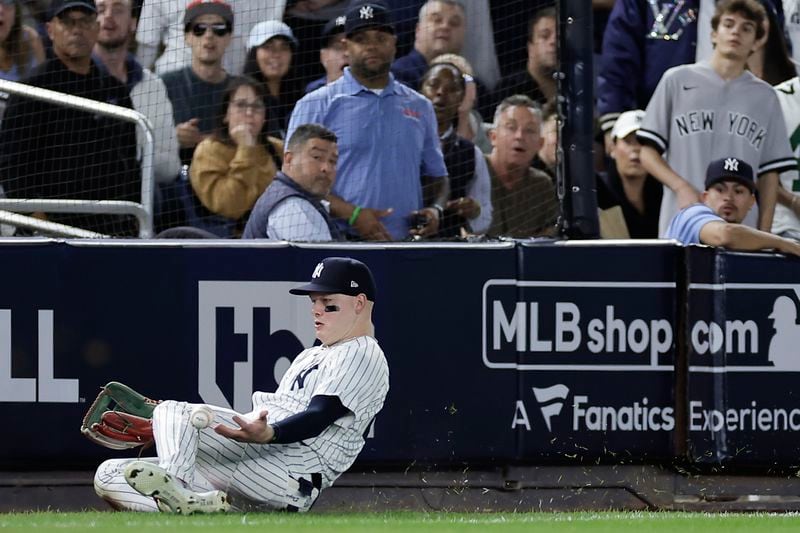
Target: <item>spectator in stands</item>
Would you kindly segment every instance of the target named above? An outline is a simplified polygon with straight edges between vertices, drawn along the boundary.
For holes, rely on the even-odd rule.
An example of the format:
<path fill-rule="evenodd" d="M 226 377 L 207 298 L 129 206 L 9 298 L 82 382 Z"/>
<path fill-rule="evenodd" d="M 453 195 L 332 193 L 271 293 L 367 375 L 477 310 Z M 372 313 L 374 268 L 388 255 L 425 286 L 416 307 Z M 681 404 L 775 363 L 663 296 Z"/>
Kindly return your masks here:
<path fill-rule="evenodd" d="M 141 66 L 129 51 L 129 43 L 136 26 L 136 21 L 133 17 L 131 0 L 96 0 L 100 30 L 94 52 L 110 74 L 127 87 L 134 107 L 149 119 L 154 129 L 154 176 L 157 183 L 169 183 L 175 181 L 180 172 L 180 163 L 172 106 L 167 95 L 166 88 L 160 78 Z M 142 132 L 137 129 L 138 147 L 143 147 Z"/>
<path fill-rule="evenodd" d="M 456 0 L 428 0 L 420 10 L 415 35 L 414 48 L 410 53 L 394 61 L 391 70 L 398 82 L 404 83 L 413 89 L 418 90 L 422 77 L 428 69 L 430 62 L 438 55 L 451 53 L 460 54 L 464 40 L 466 23 L 464 7 Z"/>
<path fill-rule="evenodd" d="M 783 0 L 783 7 L 784 23 L 783 27 L 787 38 L 787 45 L 790 49 L 792 53 L 792 59 L 795 64 L 800 64 L 800 2 L 793 0 Z"/>
<path fill-rule="evenodd" d="M 11 96 L 0 132 L 0 167 L 2 171 L 2 184 L 8 196 L 14 198 L 109 200 L 140 201 L 140 170 L 136 157 L 135 125 L 101 115 L 45 103 L 24 97 Z M 25 81 L 31 85 L 130 108 L 132 104 L 126 87 L 98 67 L 90 56 L 99 31 L 94 0 L 53 0 L 47 29 L 53 44 L 53 57 L 42 64 Z M 98 215 L 63 214 L 47 214 L 49 220 L 100 232 L 118 235 L 135 235 L 133 221 L 120 222 L 121 218 Z"/>
<path fill-rule="evenodd" d="M 301 87 L 322 75 L 323 71 L 321 66 L 318 62 L 319 52 L 319 45 L 326 22 L 344 15 L 351 3 L 357 3 L 361 0 L 298 0 L 289 2 L 285 15 L 282 20 L 289 26 L 298 42 L 293 58 L 295 66 L 293 73 Z"/>
<path fill-rule="evenodd" d="M 281 140 L 265 135 L 266 112 L 262 85 L 248 76 L 231 77 L 223 97 L 221 117 L 212 136 L 203 140 L 196 148 L 190 171 L 190 179 L 193 190 L 204 207 L 210 212 L 238 222 L 233 230 L 236 235 L 240 234 L 246 221 L 246 216 L 257 200 L 274 178 L 281 163 L 282 145 Z"/>
<path fill-rule="evenodd" d="M 597 87 L 597 110 L 607 142 L 614 121 L 621 112 L 637 109 L 645 109 L 658 83 L 665 71 L 672 67 L 709 59 L 712 49 L 708 31 L 711 19 L 715 11 L 715 2 L 675 2 L 659 1 L 654 3 L 637 0 L 616 0 L 607 24 L 603 40 L 601 59 L 598 66 Z M 775 13 L 776 26 L 783 28 L 783 13 L 780 0 L 762 0 L 768 11 Z"/>
<path fill-rule="evenodd" d="M 495 33 L 492 21 L 492 7 L 503 0 L 492 0 L 492 6 L 486 1 L 469 1 L 457 0 L 463 9 L 465 21 L 463 46 L 458 54 L 471 64 L 470 75 L 480 80 L 483 86 L 490 90 L 494 88 L 500 77 L 500 69 L 495 48 Z M 402 57 L 412 51 L 416 35 L 419 11 L 427 0 L 392 0 L 391 6 L 397 32 L 397 54 Z"/>
<path fill-rule="evenodd" d="M 800 173 L 795 169 L 781 173 L 773 223 L 771 231 L 780 236 L 800 241 Z M 786 135 L 790 140 L 791 147 L 794 152 L 795 157 L 800 157 L 800 140 L 796 133 L 800 128 L 800 80 L 797 76 L 775 87 L 776 93 L 782 109 L 787 129 Z"/>
<path fill-rule="evenodd" d="M 221 109 L 222 96 L 226 89 L 229 77 L 222 64 L 222 58 L 231 41 L 231 34 L 233 26 L 233 14 L 231 6 L 221 0 L 194 0 L 186 9 L 184 20 L 185 39 L 191 48 L 192 56 L 190 65 L 163 75 L 163 80 L 173 107 L 173 113 L 181 160 L 185 164 L 190 164 L 195 147 L 213 130 L 217 121 L 216 113 Z"/>
<path fill-rule="evenodd" d="M 316 124 L 307 124 L 298 126 L 287 144 L 282 169 L 258 200 L 248 221 L 242 238 L 263 238 L 292 241 L 322 241 L 341 240 L 341 234 L 329 215 L 329 204 L 324 199 L 330 192 L 335 181 L 338 153 L 335 134 L 323 126 Z"/>
<path fill-rule="evenodd" d="M 388 9 L 381 4 L 368 3 L 356 6 L 347 13 L 345 25 L 347 49 L 350 63 L 340 79 L 307 95 L 297 103 L 291 118 L 288 135 L 299 125 L 311 122 L 322 124 L 335 132 L 339 141 L 340 155 L 337 171 L 339 178 L 330 197 L 332 215 L 348 222 L 355 234 L 365 239 L 378 240 L 404 239 L 410 235 L 431 236 L 437 234 L 441 207 L 446 198 L 445 179 L 447 174 L 436 131 L 436 121 L 431 102 L 394 79 L 389 70 L 395 51 L 395 36 Z M 438 183 L 433 206 L 423 208 L 421 181 L 422 176 Z M 423 227 L 410 230 L 409 216 L 422 215 L 426 221 Z"/>
<path fill-rule="evenodd" d="M 443 54 L 438 56 L 431 61 L 431 66 L 443 63 L 449 63 L 455 65 L 464 75 L 464 80 L 466 84 L 466 89 L 464 97 L 458 109 L 458 114 L 456 122 L 456 133 L 478 146 L 482 152 L 487 153 L 491 151 L 491 145 L 488 138 L 482 117 L 476 108 L 478 92 L 477 83 L 474 78 L 474 72 L 470 63 L 460 55 L 454 54 Z"/>
<path fill-rule="evenodd" d="M 450 184 L 450 194 L 444 208 L 444 217 L 440 225 L 440 237 L 460 236 L 464 232 L 479 234 L 485 233 L 491 221 L 491 211 L 490 180 L 485 160 L 481 151 L 471 142 L 457 134 L 456 129 L 459 107 L 466 93 L 466 83 L 464 74 L 452 63 L 439 63 L 432 66 L 423 76 L 420 92 L 432 102 L 436 116 L 440 140 Z"/>
<path fill-rule="evenodd" d="M 36 31 L 32 28 L 22 23 L 23 7 L 20 0 L 4 0 L 0 5 L 0 79 L 18 81 L 28 75 L 36 66 L 44 61 L 45 53 L 43 45 Z"/>
<path fill-rule="evenodd" d="M 137 46 L 137 59 L 146 68 L 152 68 L 155 61 L 155 72 L 161 76 L 168 72 L 182 69 L 192 63 L 194 54 L 185 37 L 185 24 L 184 16 L 188 6 L 198 0 L 144 0 L 142 7 L 136 36 Z M 224 54 L 223 65 L 226 71 L 232 74 L 242 74 L 246 52 L 246 43 L 250 31 L 255 24 L 263 20 L 282 19 L 286 0 L 237 0 L 231 3 L 233 24 L 232 39 Z M 159 57 L 159 51 L 163 47 L 163 52 Z M 215 0 L 199 0 L 206 2 Z"/>
<path fill-rule="evenodd" d="M 696 203 L 681 210 L 672 218 L 665 237 L 669 239 L 675 239 L 684 244 L 704 244 L 746 251 L 773 249 L 786 254 L 800 255 L 800 244 L 790 239 L 786 239 L 770 233 L 757 230 L 740 223 L 755 203 L 755 186 L 752 167 L 743 160 L 735 157 L 728 157 L 712 161 L 708 167 L 705 180 L 705 190 L 701 196 L 701 203 Z"/>
<path fill-rule="evenodd" d="M 332 19 L 327 22 L 322 32 L 321 46 L 319 54 L 321 63 L 325 70 L 325 75 L 307 84 L 305 91 L 306 94 L 338 79 L 342 76 L 344 67 L 348 65 L 348 55 L 347 57 L 344 29 L 344 24 L 345 16 L 340 16 Z"/>
<path fill-rule="evenodd" d="M 756 49 L 747 60 L 748 69 L 756 76 L 770 85 L 777 85 L 796 76 L 797 71 L 788 51 L 786 39 L 782 26 L 777 19 L 777 14 L 770 8 L 767 1 L 764 6 L 768 15 L 764 21 L 765 33 L 758 43 Z"/>
<path fill-rule="evenodd" d="M 765 10 L 757 0 L 720 0 L 712 21 L 712 40 L 715 46 L 710 60 L 674 68 L 665 73 L 648 106 L 644 122 L 638 133 L 639 140 L 644 144 L 641 154 L 642 163 L 647 171 L 665 185 L 659 221 L 659 234 L 663 235 L 673 215 L 679 210 L 697 201 L 703 172 L 709 161 L 731 153 L 758 167 L 759 206 L 758 227 L 767 231 L 771 228 L 778 184 L 778 173 L 797 167 L 784 132 L 786 128 L 773 88 L 746 71 L 746 62 L 764 31 Z"/>
<path fill-rule="evenodd" d="M 493 150 L 487 157 L 492 184 L 492 199 L 493 209 L 492 222 L 488 234 L 494 237 L 504 236 L 522 238 L 554 234 L 559 208 L 553 184 L 548 175 L 531 167 L 534 158 L 541 146 L 541 110 L 533 100 L 523 95 L 513 95 L 500 103 L 495 114 L 493 128 L 490 133 Z"/>
<path fill-rule="evenodd" d="M 526 95 L 540 106 L 544 105 L 547 100 L 555 99 L 556 93 L 556 81 L 553 75 L 557 65 L 556 12 L 554 7 L 546 7 L 536 12 L 530 20 L 528 27 L 527 60 L 526 69 L 504 77 L 498 86 L 490 97 L 481 102 L 481 112 L 484 117 L 492 116 L 495 107 L 503 100 L 509 96 L 517 94 Z"/>
<path fill-rule="evenodd" d="M 599 174 L 597 182 L 598 207 L 604 210 L 619 204 L 622 211 L 630 238 L 658 238 L 658 228 L 659 212 L 663 191 L 663 187 L 660 182 L 648 174 L 641 163 L 640 157 L 641 145 L 636 137 L 636 133 L 640 128 L 645 115 L 644 111 L 636 110 L 622 113 L 616 121 L 611 133 L 612 139 L 612 149 L 610 156 L 613 160 L 613 164 L 609 165 L 607 172 Z"/>
<path fill-rule="evenodd" d="M 244 72 L 264 85 L 266 97 L 266 104 L 269 111 L 268 130 L 271 135 L 284 139 L 289 117 L 296 101 L 302 96 L 301 87 L 290 73 L 293 50 L 298 44 L 289 26 L 280 21 L 270 20 L 261 22 L 251 30 L 248 42 L 248 51 Z"/>
<path fill-rule="evenodd" d="M 542 8 L 555 6 L 555 0 L 491 0 L 490 5 L 491 18 L 494 31 L 494 46 L 499 63 L 502 76 L 505 77 L 524 69 L 527 62 L 527 55 L 526 44 L 529 40 L 529 22 Z"/>

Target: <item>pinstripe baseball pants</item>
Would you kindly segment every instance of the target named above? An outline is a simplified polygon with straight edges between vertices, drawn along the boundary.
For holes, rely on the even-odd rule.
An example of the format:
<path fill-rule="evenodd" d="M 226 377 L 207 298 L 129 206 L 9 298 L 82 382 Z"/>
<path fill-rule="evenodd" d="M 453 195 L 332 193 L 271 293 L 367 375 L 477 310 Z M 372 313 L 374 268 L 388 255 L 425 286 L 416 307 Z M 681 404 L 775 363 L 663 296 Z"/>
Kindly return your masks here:
<path fill-rule="evenodd" d="M 188 421 L 195 404 L 173 401 L 165 401 L 157 406 L 153 414 L 153 427 L 158 457 L 150 459 L 182 481 L 193 491 L 223 490 L 227 492 L 233 508 L 241 511 L 276 509 L 287 509 L 293 511 L 307 511 L 314 502 L 323 483 L 322 474 L 325 470 L 317 455 L 308 447 L 300 443 L 266 445 L 238 443 L 219 435 L 210 428 L 197 430 Z M 98 494 L 118 509 L 137 511 L 158 511 L 153 499 L 140 494 L 127 484 L 123 474 L 125 467 L 132 459 L 112 459 L 101 464 L 95 475 L 95 488 Z M 237 427 L 231 417 L 238 413 L 224 408 L 209 406 L 215 413 L 215 422 Z M 249 413 L 246 417 L 254 416 L 258 413 Z"/>

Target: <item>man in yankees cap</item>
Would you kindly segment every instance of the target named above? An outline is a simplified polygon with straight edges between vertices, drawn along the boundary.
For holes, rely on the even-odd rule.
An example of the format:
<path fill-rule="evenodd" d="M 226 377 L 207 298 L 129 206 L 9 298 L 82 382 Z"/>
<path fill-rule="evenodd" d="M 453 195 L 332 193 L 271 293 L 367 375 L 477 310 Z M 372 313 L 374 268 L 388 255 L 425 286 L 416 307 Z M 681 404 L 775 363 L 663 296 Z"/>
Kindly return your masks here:
<path fill-rule="evenodd" d="M 304 96 L 294 107 L 287 132 L 288 139 L 300 125 L 311 123 L 321 124 L 333 131 L 339 140 L 338 178 L 329 197 L 331 215 L 337 219 L 341 230 L 354 238 L 383 241 L 435 236 L 447 198 L 447 171 L 439 142 L 433 105 L 428 99 L 396 80 L 390 69 L 396 53 L 396 36 L 389 9 L 379 2 L 353 3 L 346 13 L 344 24 L 345 43 L 349 64 L 340 78 Z M 424 222 L 419 228 L 416 221 L 420 219 Z"/>
<path fill-rule="evenodd" d="M 254 392 L 252 411 L 244 415 L 218 406 L 206 406 L 214 412 L 213 422 L 208 428 L 197 430 L 190 425 L 190 415 L 199 405 L 169 400 L 160 402 L 153 412 L 152 423 L 158 457 L 144 460 L 116 459 L 103 462 L 95 477 L 95 491 L 117 509 L 136 511 L 163 511 L 183 514 L 228 511 L 270 510 L 308 511 L 320 493 L 350 467 L 364 445 L 364 434 L 383 405 L 390 383 L 385 355 L 373 336 L 372 311 L 376 294 L 375 280 L 366 264 L 347 257 L 329 257 L 316 264 L 309 283 L 290 290 L 291 294 L 309 295 L 316 336 L 323 344 L 306 349 L 295 358 L 274 393 Z"/>
<path fill-rule="evenodd" d="M 755 203 L 755 187 L 753 169 L 748 163 L 735 157 L 728 157 L 712 161 L 708 167 L 705 180 L 705 190 L 701 195 L 701 203 L 696 203 L 679 211 L 672 219 L 666 233 L 666 238 L 677 240 L 684 244 L 704 244 L 745 251 L 772 249 L 788 254 L 800 255 L 800 246 L 797 242 L 740 224 Z"/>

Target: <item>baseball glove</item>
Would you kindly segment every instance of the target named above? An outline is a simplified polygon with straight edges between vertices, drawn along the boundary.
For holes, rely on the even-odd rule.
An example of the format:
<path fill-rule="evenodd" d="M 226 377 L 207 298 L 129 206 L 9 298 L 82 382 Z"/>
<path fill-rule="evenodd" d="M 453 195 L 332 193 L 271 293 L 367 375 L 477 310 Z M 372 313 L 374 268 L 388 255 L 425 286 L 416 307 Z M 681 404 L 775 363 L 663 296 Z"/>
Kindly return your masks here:
<path fill-rule="evenodd" d="M 109 382 L 101 390 L 97 397 L 89 408 L 82 422 L 81 433 L 91 440 L 103 446 L 117 450 L 128 449 L 152 443 L 153 437 L 151 417 L 154 409 L 159 402 L 148 398 L 142 395 L 125 385 L 117 382 Z"/>

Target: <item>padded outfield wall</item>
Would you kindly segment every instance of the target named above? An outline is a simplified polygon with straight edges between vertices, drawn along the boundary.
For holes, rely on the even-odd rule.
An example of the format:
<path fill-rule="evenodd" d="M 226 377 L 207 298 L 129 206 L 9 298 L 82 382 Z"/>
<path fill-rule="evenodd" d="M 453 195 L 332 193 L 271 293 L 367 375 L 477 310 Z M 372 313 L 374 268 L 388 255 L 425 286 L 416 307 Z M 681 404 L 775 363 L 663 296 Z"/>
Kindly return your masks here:
<path fill-rule="evenodd" d="M 247 411 L 253 390 L 273 390 L 292 357 L 315 340 L 306 299 L 289 295 L 288 288 L 307 280 L 319 258 L 346 254 L 370 264 L 379 287 L 375 318 L 377 335 L 389 360 L 392 388 L 359 460 L 362 466 L 394 467 L 415 464 L 446 468 L 460 465 L 670 463 L 792 468 L 800 442 L 800 405 L 796 383 L 800 366 L 800 326 L 797 322 L 800 288 L 799 261 L 770 254 L 740 254 L 654 241 L 591 241 L 481 244 L 310 246 L 252 242 L 66 241 L 32 239 L 0 242 L 0 406 L 16 436 L 1 443 L 0 469 L 89 467 L 118 454 L 90 443 L 78 431 L 82 415 L 102 384 L 117 379 L 150 396 L 213 403 Z"/>

